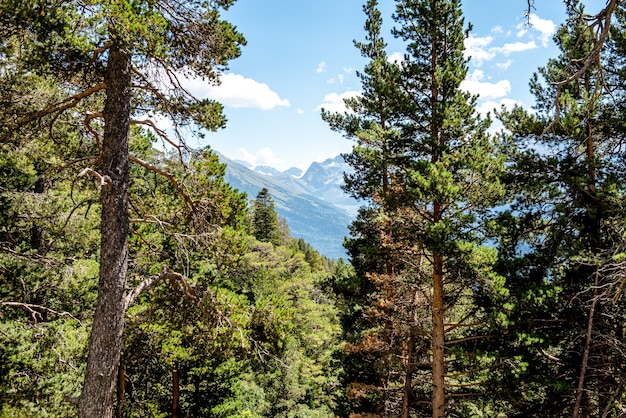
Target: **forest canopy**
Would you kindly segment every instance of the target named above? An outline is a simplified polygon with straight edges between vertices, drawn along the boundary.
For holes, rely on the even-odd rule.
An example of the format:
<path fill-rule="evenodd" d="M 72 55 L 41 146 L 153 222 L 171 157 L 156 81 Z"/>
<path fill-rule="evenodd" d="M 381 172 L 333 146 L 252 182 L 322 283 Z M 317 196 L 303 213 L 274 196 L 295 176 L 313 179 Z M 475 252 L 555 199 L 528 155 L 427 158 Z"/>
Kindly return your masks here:
<path fill-rule="evenodd" d="M 293 238 L 267 187 L 248 197 L 225 182 L 225 167 L 210 147 L 191 148 L 192 139 L 226 127 L 222 103 L 195 97 L 183 81 L 196 78 L 214 86 L 247 41 L 223 16 L 234 0 L 0 1 L 0 417 L 183 417 L 607 417 L 626 414 L 626 310 L 624 295 L 626 271 L 626 176 L 625 119 L 626 6 L 619 0 L 608 0 L 601 11 L 586 11 L 584 1 L 566 0 L 567 19 L 553 37 L 559 51 L 529 78 L 534 108 L 503 108 L 492 116 L 477 112 L 477 98 L 461 87 L 469 72 L 465 44 L 471 28 L 463 15 L 460 0 L 396 0 L 393 16 L 382 16 L 377 0 L 368 0 L 362 7 L 365 36 L 353 43 L 367 63 L 358 73 L 362 94 L 345 100 L 348 112 L 322 111 L 322 120 L 355 144 L 343 157 L 353 170 L 344 176 L 344 192 L 363 203 L 345 240 L 348 261 L 325 258 L 302 238 Z M 392 38 L 406 46 L 402 62 L 390 60 L 386 39 Z M 541 2 L 522 2 L 529 14 Z M 505 128 L 495 132 L 492 117 Z M 383 32 L 387 17 L 394 28 Z"/>

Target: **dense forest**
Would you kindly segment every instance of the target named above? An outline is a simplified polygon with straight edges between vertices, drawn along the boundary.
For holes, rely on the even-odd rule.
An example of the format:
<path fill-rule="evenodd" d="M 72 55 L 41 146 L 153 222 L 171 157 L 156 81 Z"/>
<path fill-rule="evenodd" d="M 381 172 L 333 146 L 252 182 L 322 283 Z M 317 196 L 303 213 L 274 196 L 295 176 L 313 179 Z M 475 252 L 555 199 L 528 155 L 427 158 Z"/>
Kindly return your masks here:
<path fill-rule="evenodd" d="M 502 109 L 493 116 L 505 128 L 495 133 L 491 116 L 478 115 L 475 97 L 460 88 L 469 68 L 463 45 L 471 28 L 463 17 L 460 0 L 396 0 L 391 36 L 406 45 L 403 61 L 390 61 L 377 0 L 363 5 L 365 38 L 354 43 L 368 63 L 359 73 L 362 95 L 345 100 L 350 113 L 321 112 L 329 127 L 354 141 L 353 151 L 343 157 L 354 170 L 345 175 L 345 192 L 363 202 L 345 243 L 349 260 L 323 258 L 308 242 L 292 237 L 267 188 L 248 197 L 225 182 L 225 167 L 211 148 L 191 149 L 187 139 L 226 127 L 221 103 L 196 99 L 181 81 L 196 77 L 215 84 L 229 61 L 239 56 L 246 39 L 222 16 L 235 0 L 112 0 L 0 0 L 0 417 L 573 417 L 620 417 L 626 414 L 626 143 L 626 3 L 607 0 L 602 10 L 586 11 L 582 0 L 566 0 L 567 20 L 553 37 L 560 51 L 529 79 L 535 107 Z M 520 0 L 520 8 L 542 6 Z"/>

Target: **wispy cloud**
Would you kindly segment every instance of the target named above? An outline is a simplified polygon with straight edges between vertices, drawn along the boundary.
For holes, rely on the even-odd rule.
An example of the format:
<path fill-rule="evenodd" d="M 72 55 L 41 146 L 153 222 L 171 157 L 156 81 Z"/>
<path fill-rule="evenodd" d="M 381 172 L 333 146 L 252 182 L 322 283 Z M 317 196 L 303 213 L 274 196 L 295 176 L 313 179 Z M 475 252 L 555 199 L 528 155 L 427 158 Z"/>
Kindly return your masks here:
<path fill-rule="evenodd" d="M 271 148 L 266 147 L 258 149 L 257 151 L 253 153 L 249 151 L 244 147 L 242 147 L 237 149 L 237 159 L 239 159 L 247 162 L 254 166 L 265 165 L 274 167 L 283 166 L 284 162 L 280 159 L 275 156 Z"/>
<path fill-rule="evenodd" d="M 550 41 L 556 30 L 556 26 L 554 22 L 546 19 L 542 19 L 537 16 L 533 14 L 530 17 L 530 21 L 531 25 L 538 30 L 541 34 L 541 40 L 544 47 L 547 46 L 548 42 Z"/>
<path fill-rule="evenodd" d="M 512 64 L 512 60 L 508 60 L 504 62 L 497 63 L 496 66 L 501 69 L 504 70 L 508 69 Z"/>
<path fill-rule="evenodd" d="M 539 32 L 539 38 L 541 43 L 543 47 L 546 47 L 556 30 L 556 25 L 552 20 L 546 19 L 541 18 L 535 14 L 530 14 L 528 18 L 528 22 L 529 26 L 525 23 L 519 25 L 517 27 L 521 29 L 518 33 L 518 37 L 526 34 L 529 28 Z"/>
<path fill-rule="evenodd" d="M 321 61 L 318 65 L 316 71 L 318 73 L 322 73 L 326 71 L 327 63 L 323 61 Z"/>
<path fill-rule="evenodd" d="M 343 84 L 344 80 L 344 76 L 343 74 L 339 74 L 335 77 L 329 78 L 327 82 L 330 84 L 336 84 L 334 83 Z"/>
<path fill-rule="evenodd" d="M 491 31 L 491 35 L 485 36 L 477 36 L 470 34 L 465 41 L 465 55 L 472 58 L 472 63 L 476 66 L 481 66 L 484 62 L 493 60 L 500 55 L 508 55 L 547 46 L 556 29 L 556 25 L 553 21 L 541 18 L 535 14 L 531 14 L 528 19 L 528 23 L 520 23 L 517 27 L 516 38 L 524 38 L 528 41 L 522 40 L 514 42 L 505 43 L 501 46 L 493 46 L 496 37 L 505 36 L 510 36 L 511 32 L 504 32 L 501 26 L 495 26 Z M 497 66 L 503 69 L 508 68 L 512 62 L 508 61 Z"/>
<path fill-rule="evenodd" d="M 361 94 L 361 91 L 347 91 L 339 94 L 337 93 L 331 93 L 326 95 L 323 102 L 314 109 L 318 111 L 324 108 L 326 111 L 333 112 L 342 113 L 349 112 L 349 109 L 345 106 L 344 99 L 357 96 Z"/>
<path fill-rule="evenodd" d="M 289 100 L 283 99 L 267 85 L 241 75 L 232 73 L 228 73 L 221 76 L 221 85 L 210 85 L 200 79 L 186 80 L 183 85 L 192 92 L 197 97 L 201 99 L 206 98 L 219 101 L 226 106 L 237 108 L 256 108 L 264 110 L 268 110 L 277 107 L 290 107 Z"/>
<path fill-rule="evenodd" d="M 529 50 L 538 48 L 537 44 L 533 40 L 528 42 L 524 42 L 506 43 L 501 47 L 494 48 L 494 50 L 499 52 L 507 56 L 512 53 L 521 52 Z"/>

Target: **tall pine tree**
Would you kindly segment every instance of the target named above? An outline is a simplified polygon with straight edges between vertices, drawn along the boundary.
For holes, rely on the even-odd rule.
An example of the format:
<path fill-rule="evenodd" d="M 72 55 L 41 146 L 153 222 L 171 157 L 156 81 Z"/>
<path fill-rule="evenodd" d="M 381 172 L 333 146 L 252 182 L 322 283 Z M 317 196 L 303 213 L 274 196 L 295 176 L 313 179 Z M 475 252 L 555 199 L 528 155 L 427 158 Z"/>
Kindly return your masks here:
<path fill-rule="evenodd" d="M 447 398 L 467 399 L 485 384 L 490 363 L 468 344 L 491 330 L 491 312 L 476 303 L 477 299 L 490 300 L 505 295 L 502 279 L 492 272 L 495 249 L 483 246 L 482 226 L 488 211 L 503 194 L 498 176 L 504 163 L 487 132 L 489 121 L 476 118 L 474 97 L 459 88 L 467 70 L 463 44 L 466 34 L 459 1 L 426 0 L 422 1 L 398 1 L 394 17 L 399 26 L 393 33 L 408 44 L 404 60 L 398 64 L 388 64 L 380 36 L 380 15 L 375 11 L 376 1 L 366 5 L 368 44 L 356 44 L 371 61 L 362 76 L 364 92 L 362 97 L 345 102 L 355 113 L 341 116 L 324 114 L 331 126 L 358 140 L 353 152 L 345 158 L 355 167 L 355 174 L 346 177 L 346 190 L 368 202 L 352 227 L 353 239 L 347 242 L 357 271 L 374 283 L 369 308 L 362 313 L 375 319 L 377 326 L 363 333 L 358 348 L 382 353 L 373 361 L 378 373 L 356 389 L 378 386 L 378 409 L 366 412 L 408 416 L 428 405 L 433 417 L 442 417 L 450 410 L 462 411 L 465 402 L 448 403 Z"/>
<path fill-rule="evenodd" d="M 278 217 L 274 207 L 274 201 L 267 188 L 262 188 L 258 193 L 253 203 L 252 218 L 252 235 L 260 241 L 265 242 L 270 242 L 275 245 L 279 245 L 282 240 Z"/>
<path fill-rule="evenodd" d="M 148 168 L 155 167 L 129 154 L 128 138 L 130 124 L 138 124 L 151 127 L 157 135 L 181 151 L 184 145 L 171 140 L 144 115 L 151 112 L 170 118 L 176 127 L 195 125 L 213 130 L 224 126 L 225 121 L 219 103 L 194 98 L 179 84 L 182 76 L 198 76 L 215 82 L 219 68 L 239 54 L 239 46 L 245 40 L 232 26 L 220 18 L 220 10 L 229 7 L 233 0 L 210 2 L 195 0 L 184 3 L 169 0 L 149 1 L 116 0 L 108 2 L 78 1 L 50 2 L 40 5 L 33 2 L 4 2 L 0 30 L 3 35 L 3 52 L 18 50 L 20 58 L 11 70 L 24 74 L 32 73 L 54 80 L 55 85 L 60 86 L 41 108 L 30 112 L 13 105 L 15 113 L 1 131 L 8 137 L 64 122 L 68 114 L 77 113 L 82 115 L 84 129 L 91 135 L 91 147 L 97 156 L 96 163 L 83 172 L 97 178 L 101 186 L 101 216 L 100 275 L 98 299 L 91 332 L 90 346 L 83 389 L 78 404 L 80 417 L 106 417 L 112 415 L 114 392 L 122 342 L 128 262 L 129 212 L 128 208 L 129 160 Z M 188 200 L 189 211 L 195 212 L 194 203 Z"/>
<path fill-rule="evenodd" d="M 516 109 L 504 115 L 503 121 L 511 133 L 516 149 L 509 167 L 514 186 L 510 188 L 515 197 L 510 212 L 505 213 L 504 254 L 509 254 L 504 271 L 511 285 L 512 295 L 521 305 L 515 330 L 531 350 L 523 356 L 530 367 L 525 377 L 525 386 L 531 385 L 544 395 L 521 407 L 520 413 L 556 416 L 613 416 L 624 393 L 624 375 L 616 371 L 623 367 L 624 355 L 623 330 L 624 308 L 616 289 L 616 273 L 623 250 L 623 199 L 625 190 L 623 137 L 624 130 L 619 109 L 623 92 L 620 72 L 623 50 L 618 46 L 624 30 L 616 25 L 594 62 L 587 60 L 597 44 L 595 29 L 589 26 L 581 1 L 571 1 L 567 21 L 554 37 L 561 51 L 560 56 L 549 61 L 531 81 L 531 90 L 536 98 L 535 114 Z M 533 304 L 542 308 L 528 310 Z"/>
<path fill-rule="evenodd" d="M 474 97 L 459 88 L 467 72 L 467 60 L 463 54 L 466 34 L 460 1 L 424 0 L 420 1 L 398 1 L 395 18 L 399 26 L 393 33 L 408 44 L 402 68 L 401 82 L 402 90 L 396 105 L 403 118 L 400 139 L 405 156 L 402 181 L 405 185 L 406 217 L 403 221 L 407 236 L 413 238 L 404 245 L 419 247 L 430 265 L 429 279 L 420 283 L 430 308 L 431 322 L 429 329 L 432 394 L 430 398 L 433 418 L 444 417 L 451 408 L 447 401 L 449 396 L 466 396 L 470 388 L 474 393 L 484 382 L 485 376 L 465 374 L 464 360 L 479 357 L 474 352 L 468 357 L 463 349 L 464 342 L 474 339 L 472 324 L 488 330 L 488 319 L 482 307 L 474 304 L 476 295 L 503 295 L 502 281 L 492 273 L 490 265 L 495 259 L 493 249 L 482 246 L 481 224 L 488 210 L 496 204 L 503 191 L 498 178 L 503 163 L 487 132 L 489 121 L 476 118 Z"/>

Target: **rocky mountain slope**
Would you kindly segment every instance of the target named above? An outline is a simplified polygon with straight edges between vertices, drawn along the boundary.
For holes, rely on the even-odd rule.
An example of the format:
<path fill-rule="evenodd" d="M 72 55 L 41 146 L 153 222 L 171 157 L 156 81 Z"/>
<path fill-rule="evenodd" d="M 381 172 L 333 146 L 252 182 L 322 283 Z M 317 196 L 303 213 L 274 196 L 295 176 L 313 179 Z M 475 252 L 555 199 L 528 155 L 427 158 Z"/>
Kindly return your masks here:
<path fill-rule="evenodd" d="M 262 188 L 267 187 L 274 201 L 277 213 L 287 221 L 292 236 L 304 239 L 322 254 L 332 258 L 347 257 L 342 245 L 344 237 L 348 236 L 348 228 L 356 213 L 359 204 L 343 192 L 340 187 L 343 182 L 343 172 L 349 169 L 341 156 L 329 159 L 321 163 L 314 162 L 301 177 L 297 177 L 301 170 L 294 168 L 281 172 L 270 167 L 262 166 L 252 169 L 243 164 L 220 155 L 220 160 L 227 165 L 226 180 L 234 187 L 248 194 L 249 199 L 253 200 Z"/>

